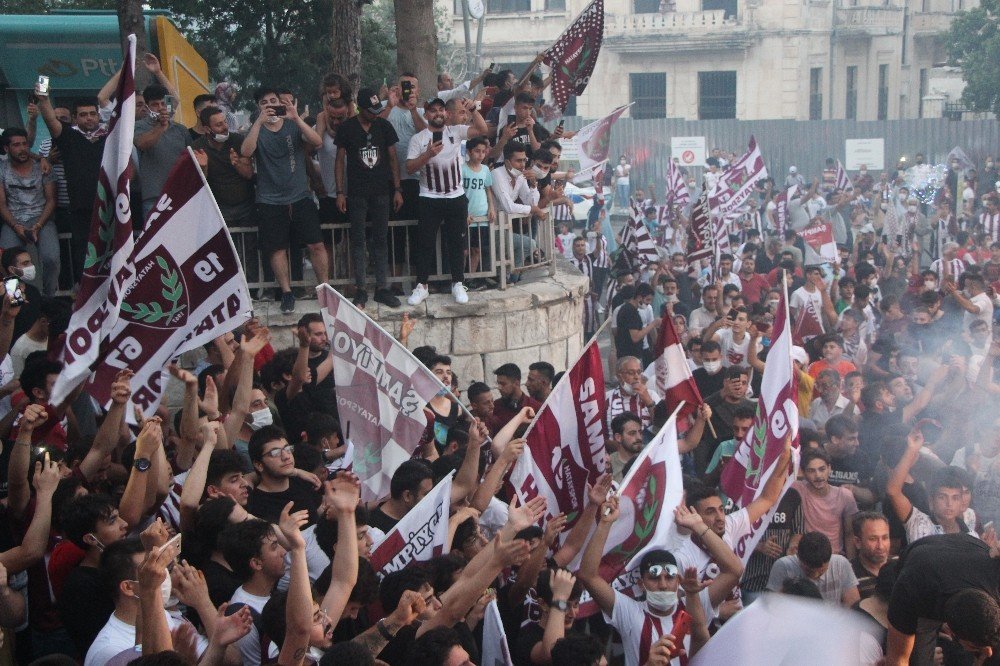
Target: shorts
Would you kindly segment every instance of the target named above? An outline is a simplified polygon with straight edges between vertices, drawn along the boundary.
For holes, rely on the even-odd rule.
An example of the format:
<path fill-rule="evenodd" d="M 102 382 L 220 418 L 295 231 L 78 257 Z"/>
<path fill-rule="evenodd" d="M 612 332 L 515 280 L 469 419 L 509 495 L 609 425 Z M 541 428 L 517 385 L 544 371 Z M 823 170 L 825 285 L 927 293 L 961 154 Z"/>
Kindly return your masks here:
<path fill-rule="evenodd" d="M 323 242 L 317 208 L 311 198 L 305 198 L 288 205 L 278 205 L 258 203 L 258 229 L 261 251 L 264 257 L 269 257 L 276 252 L 288 249 L 292 241 L 299 245 L 308 245 Z"/>
<path fill-rule="evenodd" d="M 487 224 L 479 226 L 470 226 L 468 230 L 469 241 L 470 247 L 477 248 L 482 248 L 486 250 L 490 247 L 491 226 Z"/>

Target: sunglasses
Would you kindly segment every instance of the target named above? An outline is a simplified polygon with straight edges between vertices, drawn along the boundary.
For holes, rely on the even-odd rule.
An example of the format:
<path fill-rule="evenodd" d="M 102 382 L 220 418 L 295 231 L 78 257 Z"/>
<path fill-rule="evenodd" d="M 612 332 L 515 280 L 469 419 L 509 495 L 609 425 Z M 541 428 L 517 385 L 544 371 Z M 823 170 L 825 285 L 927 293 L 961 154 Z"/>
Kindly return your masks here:
<path fill-rule="evenodd" d="M 262 455 L 270 457 L 275 458 L 281 457 L 282 453 L 287 453 L 290 455 L 294 455 L 294 445 L 286 445 L 285 447 L 271 449 Z"/>
<path fill-rule="evenodd" d="M 678 569 L 676 565 L 670 564 L 655 564 L 646 568 L 644 575 L 654 578 L 659 578 L 663 575 L 666 574 L 668 578 L 672 579 L 678 576 Z"/>

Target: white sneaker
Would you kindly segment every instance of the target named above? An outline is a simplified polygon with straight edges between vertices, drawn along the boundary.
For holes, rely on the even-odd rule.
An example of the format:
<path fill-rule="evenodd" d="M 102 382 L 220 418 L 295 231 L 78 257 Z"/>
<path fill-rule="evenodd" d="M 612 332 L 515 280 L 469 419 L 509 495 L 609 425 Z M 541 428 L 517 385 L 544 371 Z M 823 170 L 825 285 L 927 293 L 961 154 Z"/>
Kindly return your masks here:
<path fill-rule="evenodd" d="M 428 297 L 429 291 L 425 285 L 418 283 L 414 288 L 410 296 L 408 297 L 407 302 L 410 306 L 414 306 L 418 305 Z"/>
<path fill-rule="evenodd" d="M 465 288 L 461 282 L 455 282 L 452 287 L 452 293 L 456 303 L 461 304 L 468 303 L 469 299 Z"/>

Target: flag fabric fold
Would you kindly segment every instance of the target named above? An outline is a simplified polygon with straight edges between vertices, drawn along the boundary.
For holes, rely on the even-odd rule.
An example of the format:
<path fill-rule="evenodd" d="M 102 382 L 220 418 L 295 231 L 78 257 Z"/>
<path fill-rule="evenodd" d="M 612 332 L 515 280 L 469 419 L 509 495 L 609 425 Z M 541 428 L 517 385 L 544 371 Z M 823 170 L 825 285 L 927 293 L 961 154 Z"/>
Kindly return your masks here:
<path fill-rule="evenodd" d="M 687 232 L 687 251 L 686 256 L 689 267 L 693 265 L 700 260 L 714 256 L 714 237 L 709 210 L 707 191 L 703 190 L 693 208 Z"/>
<path fill-rule="evenodd" d="M 253 306 L 240 261 L 223 217 L 190 148 L 177 159 L 129 259 L 135 273 L 124 287 L 118 322 L 101 345 L 97 370 L 88 385 L 88 392 L 102 405 L 109 405 L 111 385 L 117 372 L 126 367 L 134 371 L 132 401 L 148 417 L 159 404 L 165 383 L 163 372 L 168 363 L 179 355 L 235 329 L 249 319 Z"/>
<path fill-rule="evenodd" d="M 682 342 L 676 331 L 672 317 L 663 316 L 655 347 L 654 363 L 657 392 L 663 397 L 667 410 L 672 413 L 683 403 L 683 407 L 676 418 L 682 421 L 695 412 L 702 403 L 703 399 L 695 382 L 686 358 Z"/>
<path fill-rule="evenodd" d="M 592 342 L 585 349 L 572 368 L 567 371 L 538 411 L 525 436 L 527 442 L 524 452 L 515 463 L 508 481 L 523 503 L 541 495 L 546 499 L 548 515 L 566 513 L 568 520 L 567 529 L 574 525 L 587 502 L 587 483 L 594 484 L 598 476 L 606 471 L 604 448 L 608 437 L 606 421 L 607 405 L 605 397 L 603 363 L 598 345 Z"/>
<path fill-rule="evenodd" d="M 749 506 L 761 493 L 784 450 L 786 438 L 792 437 L 792 462 L 782 490 L 782 496 L 795 480 L 799 462 L 797 384 L 791 355 L 792 336 L 788 321 L 787 286 L 779 302 L 773 327 L 773 341 L 762 378 L 753 428 L 738 445 L 734 455 L 723 468 L 720 483 L 721 490 L 734 502 L 737 509 Z M 768 512 L 752 526 L 752 531 L 735 546 L 735 551 L 745 564 L 766 529 L 781 498 Z"/>
<path fill-rule="evenodd" d="M 666 176 L 666 183 L 665 194 L 667 207 L 676 208 L 685 208 L 690 202 L 690 193 L 686 181 L 680 167 L 675 161 L 671 160 L 668 165 L 668 170 Z"/>
<path fill-rule="evenodd" d="M 632 212 L 622 232 L 620 252 L 627 255 L 627 259 L 634 269 L 643 267 L 649 263 L 658 261 L 659 257 L 655 244 L 644 221 L 644 216 L 640 206 L 632 201 Z"/>
<path fill-rule="evenodd" d="M 391 477 L 398 466 L 411 458 L 427 426 L 427 419 L 424 408 L 427 402 L 446 387 L 397 340 L 330 286 L 324 284 L 316 288 L 330 343 L 337 403 L 341 423 L 350 423 L 356 448 L 353 470 L 362 481 L 361 496 L 364 501 L 374 501 L 388 494 Z"/>
<path fill-rule="evenodd" d="M 481 663 L 484 666 L 513 666 L 511 655 L 505 631 L 496 599 L 487 603 L 483 624 L 483 647 Z"/>
<path fill-rule="evenodd" d="M 604 28 L 604 0 L 593 0 L 542 56 L 542 62 L 551 68 L 553 102 L 564 113 L 571 97 L 582 95 L 591 77 L 599 55 L 603 40 Z"/>
<path fill-rule="evenodd" d="M 393 572 L 400 571 L 413 562 L 422 562 L 444 554 L 448 544 L 448 530 L 453 472 L 444 478 L 408 512 L 399 521 L 372 550 L 370 562 L 375 573 L 381 577 Z"/>
<path fill-rule="evenodd" d="M 750 136 L 747 152 L 730 165 L 729 169 L 719 178 L 709 197 L 710 208 L 712 215 L 721 218 L 739 210 L 754 193 L 756 182 L 768 176 L 768 172 L 761 153 L 754 136 Z"/>
<path fill-rule="evenodd" d="M 854 187 L 852 182 L 841 162 L 837 159 L 837 167 L 835 188 L 844 191 L 853 191 Z"/>
<path fill-rule="evenodd" d="M 133 146 L 136 104 L 134 74 L 136 40 L 134 35 L 128 35 L 128 50 L 125 54 L 100 168 L 83 270 L 62 353 L 63 369 L 51 390 L 50 401 L 53 405 L 61 404 L 78 386 L 89 378 L 98 360 L 101 342 L 111 331 L 118 319 L 122 280 L 129 275 L 124 271 L 133 248 L 132 220 L 133 214 L 130 208 L 130 183 L 134 169 L 131 161 Z M 76 131 L 66 127 L 65 131 Z"/>
<path fill-rule="evenodd" d="M 606 116 L 580 129 L 573 138 L 577 145 L 581 172 L 608 160 L 610 146 L 611 128 L 621 115 L 629 108 L 631 104 L 618 107 Z"/>
<path fill-rule="evenodd" d="M 785 231 L 788 227 L 788 204 L 798 193 L 799 188 L 797 184 L 782 190 L 776 196 L 774 200 L 775 206 L 775 215 L 776 230 L 778 237 L 783 237 Z"/>

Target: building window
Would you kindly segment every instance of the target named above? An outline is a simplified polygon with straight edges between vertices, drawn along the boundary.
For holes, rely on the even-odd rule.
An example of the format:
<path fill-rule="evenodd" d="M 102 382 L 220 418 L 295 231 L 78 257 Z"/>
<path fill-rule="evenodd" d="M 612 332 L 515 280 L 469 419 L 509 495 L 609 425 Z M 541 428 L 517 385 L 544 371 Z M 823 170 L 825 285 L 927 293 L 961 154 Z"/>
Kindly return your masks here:
<path fill-rule="evenodd" d="M 566 7 L 566 0 L 545 0 L 545 11 L 565 11 Z"/>
<path fill-rule="evenodd" d="M 928 93 L 928 78 L 929 70 L 925 68 L 920 70 L 919 85 L 918 118 L 924 118 L 924 98 Z"/>
<path fill-rule="evenodd" d="M 666 118 L 666 73 L 633 73 L 629 76 L 630 88 L 630 101 L 634 103 L 630 111 L 631 117 L 637 119 Z"/>
<path fill-rule="evenodd" d="M 810 73 L 809 120 L 821 120 L 823 115 L 822 110 L 823 99 L 822 90 L 822 68 L 811 68 Z"/>
<path fill-rule="evenodd" d="M 736 71 L 717 71 L 715 72 L 698 72 L 698 93 L 699 119 L 736 119 Z"/>
<path fill-rule="evenodd" d="M 878 70 L 878 97 L 877 120 L 886 120 L 888 117 L 888 102 L 889 98 L 888 77 L 888 64 L 880 64 Z"/>
<path fill-rule="evenodd" d="M 633 0 L 633 13 L 637 14 L 652 13 L 659 13 L 660 9 L 660 0 Z"/>
<path fill-rule="evenodd" d="M 487 0 L 487 13 L 492 14 L 506 14 L 522 12 L 529 12 L 531 9 L 531 0 Z"/>
<path fill-rule="evenodd" d="M 852 120 L 857 120 L 857 80 L 858 66 L 848 66 L 846 72 L 846 95 L 845 118 Z"/>
<path fill-rule="evenodd" d="M 738 13 L 737 8 L 737 0 L 702 0 L 702 11 L 723 10 L 725 11 L 724 17 L 727 19 L 736 18 Z"/>

